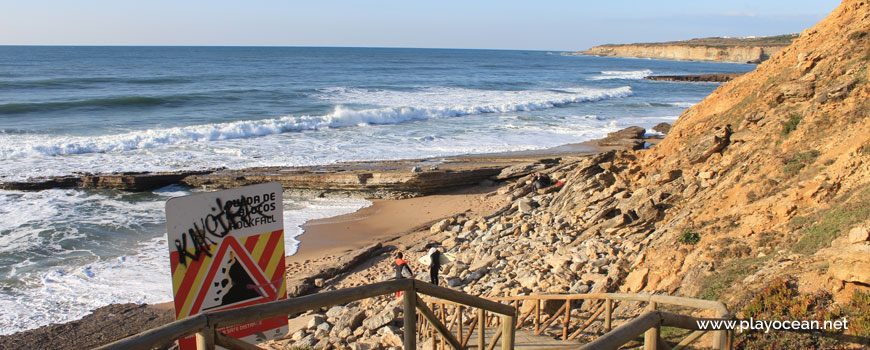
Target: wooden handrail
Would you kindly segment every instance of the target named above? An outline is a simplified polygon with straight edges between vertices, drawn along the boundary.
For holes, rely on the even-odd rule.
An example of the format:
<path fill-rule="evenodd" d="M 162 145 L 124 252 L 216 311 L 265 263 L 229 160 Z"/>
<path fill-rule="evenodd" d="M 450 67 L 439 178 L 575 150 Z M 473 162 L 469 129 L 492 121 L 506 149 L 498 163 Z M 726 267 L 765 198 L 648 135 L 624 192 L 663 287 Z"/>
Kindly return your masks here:
<path fill-rule="evenodd" d="M 208 320 L 205 314 L 196 315 L 196 316 L 173 322 L 117 341 L 97 348 L 95 349 L 130 349 L 134 350 L 138 349 L 147 350 L 166 344 L 180 338 L 197 332 L 206 328 L 208 324 Z"/>
<path fill-rule="evenodd" d="M 239 308 L 208 313 L 209 318 L 219 327 L 224 327 L 281 316 L 294 314 L 310 310 L 344 304 L 357 300 L 408 290 L 414 288 L 414 281 L 410 279 L 397 279 L 368 285 L 309 295 Z"/>
<path fill-rule="evenodd" d="M 734 317 L 723 302 L 664 295 L 617 293 L 591 293 L 589 294 L 541 294 L 501 297 L 488 297 L 491 301 L 512 302 L 518 311 L 520 301 L 534 301 L 536 305 L 525 313 L 519 315 L 519 321 L 515 328 L 520 328 L 523 322 L 527 320 L 531 313 L 535 312 L 534 326 L 535 334 L 539 334 L 562 315 L 566 315 L 562 331 L 562 338 L 574 339 L 582 333 L 601 313 L 606 311 L 605 315 L 604 326 L 607 332 L 611 332 L 613 301 L 623 301 L 646 302 L 648 311 L 656 311 L 657 305 L 664 304 L 714 311 L 717 319 L 726 319 Z M 568 303 L 581 300 L 602 300 L 602 304 L 592 308 L 593 316 L 575 331 L 568 336 L 568 316 L 571 310 L 565 310 Z M 540 320 L 541 301 L 563 301 L 566 303 L 556 313 L 545 320 Z M 726 330 L 719 330 L 713 333 L 713 345 L 721 349 L 730 349 L 730 333 Z M 700 318 L 681 319 L 679 314 L 661 313 L 665 315 L 674 315 L 667 323 L 672 323 L 683 320 L 674 327 L 692 329 L 683 327 Z M 660 341 L 657 325 L 654 329 L 649 329 L 644 339 L 649 339 L 648 343 Z M 686 344 L 696 340 L 701 334 L 693 334 Z M 648 344 L 648 349 L 657 347 Z M 451 303 L 443 301 L 439 303 Z"/>
<path fill-rule="evenodd" d="M 666 326 L 675 327 L 692 330 L 701 330 L 697 323 L 706 321 L 712 326 L 704 330 L 726 330 L 721 327 L 717 328 L 713 328 L 710 321 L 725 321 L 729 318 L 701 318 L 660 311 L 647 311 L 635 319 L 620 326 L 608 333 L 581 347 L 580 350 L 604 349 L 617 349 L 651 329 L 662 326 Z"/>
<path fill-rule="evenodd" d="M 406 326 L 404 340 L 406 349 L 415 349 L 417 292 L 442 299 L 446 302 L 451 302 L 469 306 L 501 315 L 506 324 L 511 324 L 510 334 L 505 337 L 511 340 L 503 342 L 503 349 L 513 349 L 512 343 L 514 332 L 512 324 L 516 311 L 513 307 L 412 279 L 399 279 L 363 286 L 321 293 L 249 306 L 241 308 L 204 313 L 131 336 L 97 348 L 97 350 L 147 350 L 193 334 L 197 334 L 198 343 L 208 350 L 213 349 L 215 343 L 227 344 L 237 348 L 242 346 L 216 330 L 219 328 L 299 313 L 310 310 L 348 303 L 357 300 L 404 291 L 406 296 L 403 302 Z M 455 346 L 459 342 L 450 342 Z"/>

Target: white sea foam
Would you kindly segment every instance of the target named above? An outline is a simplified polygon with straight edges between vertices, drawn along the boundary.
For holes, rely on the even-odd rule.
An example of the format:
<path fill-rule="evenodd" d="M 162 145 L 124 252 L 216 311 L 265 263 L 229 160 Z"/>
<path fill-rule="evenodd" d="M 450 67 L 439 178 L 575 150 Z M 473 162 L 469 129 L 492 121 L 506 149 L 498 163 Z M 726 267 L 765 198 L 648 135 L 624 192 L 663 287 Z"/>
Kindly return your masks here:
<path fill-rule="evenodd" d="M 397 92 L 376 91 L 369 94 L 361 94 L 352 89 L 344 89 L 340 99 L 346 103 L 369 103 L 374 99 L 389 107 L 358 110 L 337 106 L 333 112 L 323 116 L 287 116 L 273 119 L 253 120 L 127 132 L 127 133 L 89 137 L 67 136 L 8 135 L 0 139 L 0 160 L 39 156 L 53 156 L 92 153 L 108 153 L 192 143 L 259 137 L 294 131 L 313 130 L 375 124 L 397 124 L 412 121 L 435 119 L 482 114 L 542 110 L 568 104 L 629 96 L 632 92 L 629 86 L 610 89 L 596 89 L 574 88 L 557 91 L 506 91 L 492 92 L 484 90 L 459 89 L 462 91 L 442 95 L 440 88 L 412 94 L 413 99 L 404 99 L 404 94 Z M 391 106 L 399 101 L 418 102 L 414 107 Z M 467 94 L 464 100 L 453 99 L 463 94 Z"/>
<path fill-rule="evenodd" d="M 295 238 L 305 232 L 301 226 L 308 221 L 312 220 L 332 217 L 355 212 L 361 209 L 372 205 L 372 202 L 362 199 L 329 199 L 320 198 L 307 200 L 295 199 L 285 200 L 284 206 L 285 252 L 286 255 L 292 255 L 296 253 L 300 241 Z"/>
<path fill-rule="evenodd" d="M 589 80 L 600 80 L 623 79 L 632 80 L 643 79 L 653 74 L 653 71 L 649 69 L 642 69 L 644 70 L 624 71 L 618 71 L 614 70 L 610 71 L 601 71 L 601 75 L 599 75 L 589 78 Z"/>
<path fill-rule="evenodd" d="M 182 188 L 171 186 L 154 192 L 159 196 L 146 201 L 129 202 L 107 191 L 54 190 L 34 192 L 0 191 L 0 215 L 12 215 L 19 220 L 0 227 L 0 254 L 27 251 L 33 252 L 35 258 L 22 260 L 0 277 L 0 284 L 9 279 L 16 280 L 16 288 L 0 292 L 0 330 L 1 335 L 81 318 L 94 309 L 114 303 L 158 303 L 172 300 L 166 235 L 152 230 L 162 230 L 165 199 L 191 193 Z M 293 238 L 303 232 L 300 226 L 308 220 L 346 214 L 372 204 L 362 199 L 317 199 L 307 201 L 285 198 L 285 254 L 294 254 L 299 241 Z M 116 238 L 98 243 L 94 230 L 125 231 L 117 236 L 127 235 L 135 228 L 143 229 L 144 224 L 151 224 L 152 237 L 135 243 L 136 237 Z M 54 262 L 38 261 L 47 256 L 58 259 Z M 67 227 L 57 222 L 76 222 Z"/>

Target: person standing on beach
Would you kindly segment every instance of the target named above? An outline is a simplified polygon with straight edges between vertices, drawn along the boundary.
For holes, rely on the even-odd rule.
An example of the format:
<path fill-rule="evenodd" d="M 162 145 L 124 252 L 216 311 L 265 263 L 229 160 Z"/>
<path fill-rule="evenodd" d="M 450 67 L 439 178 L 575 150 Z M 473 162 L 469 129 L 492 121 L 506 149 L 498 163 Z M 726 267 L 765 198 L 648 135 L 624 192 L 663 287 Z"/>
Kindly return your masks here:
<path fill-rule="evenodd" d="M 395 265 L 396 279 L 410 277 L 414 276 L 407 262 L 403 258 L 403 253 L 399 251 L 396 255 Z"/>
<path fill-rule="evenodd" d="M 399 251 L 396 255 L 395 266 L 396 275 L 395 278 L 400 279 L 408 277 L 412 277 L 414 276 L 407 262 L 403 258 L 403 253 Z M 402 296 L 402 291 L 396 291 L 396 297 L 398 298 Z"/>
<path fill-rule="evenodd" d="M 437 286 L 438 284 L 438 274 L 441 267 L 440 258 L 440 252 L 435 247 L 431 247 L 429 251 L 430 263 L 430 279 L 431 283 Z"/>

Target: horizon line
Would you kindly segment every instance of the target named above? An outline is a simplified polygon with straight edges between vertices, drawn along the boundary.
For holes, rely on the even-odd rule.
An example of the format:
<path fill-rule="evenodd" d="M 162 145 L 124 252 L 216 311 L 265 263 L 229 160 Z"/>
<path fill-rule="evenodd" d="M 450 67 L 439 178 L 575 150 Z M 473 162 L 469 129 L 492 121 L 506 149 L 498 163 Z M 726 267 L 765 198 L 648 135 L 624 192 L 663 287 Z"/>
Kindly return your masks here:
<path fill-rule="evenodd" d="M 219 48 L 334 48 L 338 49 L 343 48 L 372 49 L 418 49 L 441 50 L 469 50 L 492 51 L 531 51 L 554 52 L 573 52 L 582 50 L 533 49 L 516 49 L 494 48 L 470 48 L 448 47 L 422 47 L 400 46 L 308 46 L 286 45 L 199 45 L 195 44 L 189 45 L 139 45 L 117 44 L 0 44 L 0 47 L 116 47 L 120 48 L 125 47 L 175 47 L 179 48 L 186 47 Z"/>

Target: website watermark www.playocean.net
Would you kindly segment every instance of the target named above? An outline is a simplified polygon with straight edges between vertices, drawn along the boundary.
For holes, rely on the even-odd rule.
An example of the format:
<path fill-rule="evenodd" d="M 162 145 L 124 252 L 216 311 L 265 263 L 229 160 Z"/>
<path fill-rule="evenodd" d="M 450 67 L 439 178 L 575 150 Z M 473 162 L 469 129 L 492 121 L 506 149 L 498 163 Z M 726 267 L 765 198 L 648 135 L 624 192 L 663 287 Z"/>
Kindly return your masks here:
<path fill-rule="evenodd" d="M 772 330 L 800 331 L 827 330 L 839 331 L 848 330 L 848 321 L 845 317 L 841 320 L 827 320 L 823 321 L 813 320 L 770 321 L 764 320 L 756 320 L 752 318 L 743 320 L 699 320 L 695 322 L 700 330 L 734 330 L 738 332 L 751 331 L 763 331 L 767 333 Z"/>

